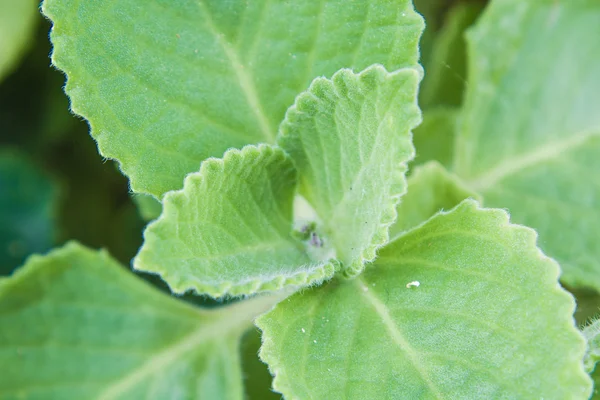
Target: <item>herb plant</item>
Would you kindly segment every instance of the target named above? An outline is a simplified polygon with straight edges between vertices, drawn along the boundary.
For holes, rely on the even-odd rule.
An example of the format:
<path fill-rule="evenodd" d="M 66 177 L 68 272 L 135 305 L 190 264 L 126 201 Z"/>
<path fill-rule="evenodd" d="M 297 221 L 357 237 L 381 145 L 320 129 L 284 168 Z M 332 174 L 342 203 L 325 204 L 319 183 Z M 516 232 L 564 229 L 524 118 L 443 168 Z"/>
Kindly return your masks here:
<path fill-rule="evenodd" d="M 240 340 L 255 325 L 261 333 L 260 357 L 273 376 L 272 389 L 287 399 L 426 399 L 499 398 L 586 399 L 593 395 L 591 374 L 600 355 L 597 321 L 580 331 L 574 321 L 575 300 L 557 281 L 572 289 L 600 291 L 600 156 L 600 4 L 595 0 L 493 0 L 487 4 L 463 1 L 442 12 L 445 2 L 416 2 L 429 25 L 419 45 L 426 24 L 410 0 L 200 0 L 104 1 L 44 0 L 42 11 L 52 22 L 53 64 L 65 72 L 72 111 L 86 119 L 103 157 L 117 160 L 148 223 L 131 273 L 108 254 L 72 242 L 45 255 L 33 255 L 11 277 L 0 280 L 0 399 L 239 399 L 249 396 L 253 373 L 241 367 Z M 143 272 L 160 276 L 173 294 L 211 297 L 219 301 L 210 309 L 164 294 L 143 279 Z"/>

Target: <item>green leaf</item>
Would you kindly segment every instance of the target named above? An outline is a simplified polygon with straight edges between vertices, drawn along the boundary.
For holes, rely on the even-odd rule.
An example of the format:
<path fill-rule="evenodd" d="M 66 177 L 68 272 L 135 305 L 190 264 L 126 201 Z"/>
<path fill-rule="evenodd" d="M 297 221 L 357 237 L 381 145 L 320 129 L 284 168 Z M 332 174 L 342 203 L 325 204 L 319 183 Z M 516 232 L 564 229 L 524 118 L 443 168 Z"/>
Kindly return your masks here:
<path fill-rule="evenodd" d="M 323 287 L 300 292 L 278 304 L 272 311 L 257 318 L 256 323 L 263 332 L 263 344 L 260 355 L 275 376 L 274 388 L 289 398 L 339 399 L 498 398 L 527 399 L 531 398 L 586 399 L 591 391 L 591 381 L 583 369 L 582 360 L 585 350 L 585 341 L 573 324 L 574 299 L 558 285 L 559 267 L 554 261 L 544 256 L 536 246 L 536 234 L 532 229 L 510 224 L 506 212 L 494 209 L 480 209 L 473 200 L 466 200 L 451 212 L 437 215 L 421 226 L 407 233 L 381 250 L 375 263 L 355 280 L 335 280 Z"/>
<path fill-rule="evenodd" d="M 162 216 L 146 228 L 144 244 L 133 263 L 136 269 L 160 274 L 175 293 L 183 293 L 192 289 L 215 297 L 246 294 L 280 289 L 286 286 L 304 285 L 322 281 L 334 274 L 334 263 L 315 259 L 320 249 L 312 249 L 311 241 L 304 243 L 293 236 L 292 208 L 296 185 L 296 172 L 290 158 L 279 148 L 261 145 L 246 147 L 242 150 L 229 150 L 222 159 L 210 159 L 202 163 L 200 172 L 188 175 L 181 191 L 169 192 L 164 198 Z"/>
<path fill-rule="evenodd" d="M 30 253 L 47 251 L 53 244 L 56 232 L 55 224 L 58 195 L 58 188 L 31 160 L 16 152 L 5 150 L 0 152 L 0 275 L 8 274 L 21 263 Z"/>
<path fill-rule="evenodd" d="M 423 121 L 414 131 L 414 145 L 416 149 L 416 155 L 412 164 L 415 165 L 423 164 L 429 161 L 434 160 L 440 163 L 446 167 L 450 167 L 452 164 L 453 153 L 458 110 L 444 107 L 436 107 L 426 110 L 423 114 Z"/>
<path fill-rule="evenodd" d="M 454 106 L 461 106 L 465 86 L 467 57 L 466 52 L 466 43 L 464 39 L 464 32 L 476 20 L 483 8 L 483 3 L 465 2 L 454 5 L 445 16 L 444 24 L 432 42 L 431 53 L 425 66 L 425 78 L 422 85 L 420 96 L 420 107 L 428 108 L 435 105 Z"/>
<path fill-rule="evenodd" d="M 166 296 L 132 275 L 104 252 L 91 251 L 73 242 L 45 256 L 33 256 L 12 278 L 0 280 L 0 365 L 7 366 L 0 375 L 0 396 L 4 398 L 57 399 L 185 399 L 192 398 L 215 399 L 242 399 L 243 393 L 238 344 L 240 338 L 255 316 L 271 307 L 274 301 L 271 297 L 261 297 L 212 311 L 195 308 Z"/>
<path fill-rule="evenodd" d="M 561 1 L 493 1 L 468 37 L 470 56 L 469 66 L 470 78 L 455 155 L 455 171 L 474 190 L 481 193 L 489 206 L 508 208 L 514 220 L 537 229 L 540 235 L 542 249 L 561 263 L 564 273 L 561 279 L 570 286 L 600 289 L 600 208 L 600 182 L 597 178 L 600 162 L 600 57 L 600 5 L 596 0 Z"/>
<path fill-rule="evenodd" d="M 390 241 L 394 240 L 405 232 L 421 224 L 440 211 L 447 211 L 452 209 L 465 199 L 470 198 L 480 200 L 480 196 L 465 187 L 458 177 L 449 172 L 437 162 L 432 161 L 416 168 L 408 180 L 408 190 L 397 207 L 397 221 L 389 228 Z"/>
<path fill-rule="evenodd" d="M 226 149 L 261 142 L 273 142 L 280 122 L 295 96 L 307 87 L 315 76 L 330 76 L 343 66 L 361 70 L 374 63 L 381 63 L 391 70 L 415 64 L 418 58 L 417 46 L 422 20 L 414 11 L 410 0 L 358 0 L 280 1 L 210 0 L 150 1 L 124 0 L 117 2 L 82 2 L 74 0 L 45 0 L 43 11 L 54 23 L 51 37 L 54 45 L 53 62 L 68 75 L 67 92 L 71 98 L 74 112 L 88 119 L 102 155 L 118 159 L 124 172 L 130 177 L 132 190 L 152 194 L 159 198 L 168 190 L 179 189 L 186 173 L 196 171 L 200 162 L 210 156 L 221 157 Z"/>
<path fill-rule="evenodd" d="M 32 41 L 32 37 L 38 18 L 38 0 L 0 0 L 0 81 L 16 67 L 25 51 Z"/>
<path fill-rule="evenodd" d="M 321 220 L 325 236 L 334 248 L 346 275 L 355 275 L 362 271 L 364 263 L 375 258 L 376 249 L 387 242 L 389 225 L 395 221 L 395 206 L 405 190 L 406 163 L 415 155 L 411 140 L 411 130 L 421 121 L 416 99 L 421 70 L 417 68 L 405 68 L 389 74 L 382 66 L 375 65 L 358 74 L 345 70 L 338 71 L 331 79 L 317 78 L 307 91 L 298 96 L 295 104 L 288 112 L 280 128 L 281 132 L 278 142 L 292 157 L 299 172 L 299 191 L 314 208 Z"/>

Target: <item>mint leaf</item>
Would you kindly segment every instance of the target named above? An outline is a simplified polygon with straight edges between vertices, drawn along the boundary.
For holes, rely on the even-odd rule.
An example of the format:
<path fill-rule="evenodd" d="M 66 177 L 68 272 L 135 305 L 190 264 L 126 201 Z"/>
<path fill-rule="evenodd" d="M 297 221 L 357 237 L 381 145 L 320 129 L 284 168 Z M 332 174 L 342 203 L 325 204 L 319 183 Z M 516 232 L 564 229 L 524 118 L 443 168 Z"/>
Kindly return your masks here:
<path fill-rule="evenodd" d="M 416 149 L 416 155 L 412 165 L 424 164 L 429 161 L 434 160 L 440 163 L 446 167 L 450 167 L 452 163 L 455 135 L 457 120 L 458 110 L 453 108 L 441 107 L 434 107 L 423 113 L 423 121 L 414 131 L 414 145 Z"/>
<path fill-rule="evenodd" d="M 292 208 L 296 185 L 296 172 L 290 158 L 280 149 L 266 145 L 246 147 L 242 150 L 229 150 L 222 159 L 209 159 L 203 163 L 200 172 L 188 175 L 183 190 L 168 193 L 164 198 L 162 216 L 146 228 L 144 244 L 133 263 L 136 269 L 160 274 L 176 294 L 190 290 L 215 296 L 250 294 L 260 291 L 276 290 L 289 285 L 297 286 L 318 282 L 333 276 L 334 266 L 331 262 L 312 259 L 312 244 L 302 242 L 293 236 Z"/>
<path fill-rule="evenodd" d="M 524 2 L 514 0 L 492 2 L 488 10 L 469 34 L 470 78 L 455 155 L 455 171 L 476 191 L 482 194 L 487 205 L 508 208 L 515 221 L 539 230 L 542 248 L 561 263 L 564 273 L 561 280 L 573 287 L 584 286 L 600 290 L 600 210 L 597 203 L 600 198 L 600 181 L 596 178 L 600 165 L 600 112 L 600 60 L 597 56 L 600 52 L 600 5 L 595 1 L 578 1 L 562 2 L 544 1 Z"/>
<path fill-rule="evenodd" d="M 405 68 L 389 74 L 383 67 L 375 65 L 358 74 L 345 70 L 338 71 L 331 79 L 317 78 L 307 91 L 298 96 L 282 124 L 278 144 L 290 154 L 299 172 L 299 191 L 314 208 L 322 222 L 325 236 L 332 244 L 347 276 L 361 273 L 365 262 L 374 260 L 376 249 L 387 242 L 387 230 L 395 218 L 394 207 L 405 190 L 406 163 L 415 155 L 411 140 L 411 130 L 421 121 L 416 99 L 421 70 L 416 68 Z"/>
<path fill-rule="evenodd" d="M 0 81 L 15 68 L 27 48 L 31 42 L 35 27 L 38 20 L 38 0 L 0 0 Z"/>
<path fill-rule="evenodd" d="M 536 246 L 536 233 L 528 228 L 509 224 L 506 211 L 481 208 L 472 200 L 466 200 L 451 212 L 437 215 L 421 226 L 407 233 L 381 250 L 375 263 L 358 278 L 348 281 L 336 280 L 323 287 L 301 292 L 278 304 L 273 310 L 257 319 L 256 323 L 263 332 L 262 359 L 266 361 L 275 377 L 274 388 L 289 398 L 339 398 L 341 393 L 347 399 L 382 398 L 497 398 L 587 398 L 591 391 L 591 382 L 581 363 L 586 344 L 573 324 L 574 300 L 557 283 L 559 268 L 556 263 L 542 254 Z"/>
<path fill-rule="evenodd" d="M 469 198 L 480 200 L 480 196 L 470 190 L 453 174 L 447 171 L 438 162 L 432 161 L 416 168 L 408 180 L 408 190 L 397 207 L 397 221 L 389 228 L 389 234 L 392 241 L 407 231 L 426 221 L 438 212 L 451 210 L 465 199 Z"/>
<path fill-rule="evenodd" d="M 54 23 L 51 37 L 54 45 L 53 62 L 68 75 L 67 92 L 71 98 L 73 111 L 89 120 L 92 132 L 104 156 L 119 160 L 122 170 L 130 177 L 132 190 L 152 194 L 159 198 L 168 190 L 179 189 L 186 173 L 196 171 L 200 162 L 210 156 L 221 157 L 226 149 L 259 142 L 273 142 L 286 109 L 300 91 L 304 90 L 316 76 L 330 76 L 343 66 L 361 70 L 374 63 L 380 63 L 392 70 L 417 63 L 419 30 L 423 21 L 413 10 L 410 0 L 395 1 L 377 0 L 348 2 L 343 0 L 302 2 L 294 1 L 235 1 L 184 0 L 175 2 L 141 2 L 134 0 L 111 2 L 82 2 L 74 0 L 45 0 L 43 11 Z"/>
<path fill-rule="evenodd" d="M 179 398 L 242 399 L 243 390 L 237 341 L 255 316 L 271 307 L 275 299 L 261 297 L 213 311 L 194 308 L 160 293 L 132 275 L 104 252 L 91 251 L 73 242 L 45 256 L 34 256 L 12 277 L 0 282 L 0 365 L 7 366 L 0 375 L 0 393 L 5 397 L 56 399 L 89 398 L 115 399 L 120 398 Z"/>
<path fill-rule="evenodd" d="M 48 177 L 30 160 L 20 153 L 9 150 L 2 150 L 0 154 L 0 276 L 7 274 L 22 263 L 26 256 L 32 253 L 47 251 L 54 243 L 56 232 L 56 212 L 58 197 L 58 189 L 55 183 Z"/>

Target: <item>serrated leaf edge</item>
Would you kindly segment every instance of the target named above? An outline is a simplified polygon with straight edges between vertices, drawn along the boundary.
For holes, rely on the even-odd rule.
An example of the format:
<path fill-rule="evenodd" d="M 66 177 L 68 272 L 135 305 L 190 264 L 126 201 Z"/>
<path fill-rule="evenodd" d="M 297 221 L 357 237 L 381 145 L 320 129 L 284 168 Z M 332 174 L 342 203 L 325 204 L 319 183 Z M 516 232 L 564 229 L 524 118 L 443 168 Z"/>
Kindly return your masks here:
<path fill-rule="evenodd" d="M 322 77 L 315 78 L 311 83 L 308 89 L 297 96 L 293 104 L 286 112 L 284 119 L 280 125 L 279 132 L 276 139 L 276 144 L 285 139 L 286 135 L 282 130 L 283 126 L 293 124 L 289 117 L 295 113 L 302 113 L 302 104 L 304 100 L 319 96 L 313 93 L 321 91 L 317 88 L 326 86 L 336 92 L 342 98 L 337 82 L 344 77 L 359 80 L 365 76 L 374 73 L 379 76 L 392 77 L 396 75 L 412 74 L 416 75 L 416 84 L 414 88 L 414 101 L 405 107 L 411 110 L 407 113 L 408 119 L 409 153 L 406 160 L 399 163 L 395 171 L 396 178 L 390 182 L 389 202 L 382 209 L 378 226 L 371 238 L 371 242 L 350 265 L 340 265 L 341 274 L 348 278 L 356 277 L 364 270 L 365 265 L 374 261 L 378 250 L 389 242 L 389 229 L 397 219 L 397 206 L 402 196 L 406 194 L 407 188 L 406 172 L 408 171 L 408 163 L 414 159 L 416 153 L 412 138 L 412 132 L 422 121 L 422 113 L 418 105 L 418 99 L 419 83 L 423 76 L 423 68 L 419 65 L 406 67 L 390 72 L 381 64 L 374 64 L 356 74 L 352 69 L 344 68 L 339 70 L 329 79 Z"/>
<path fill-rule="evenodd" d="M 570 305 L 570 315 L 575 311 L 576 305 L 574 297 L 559 284 L 560 266 L 555 260 L 545 255 L 537 244 L 538 234 L 534 229 L 510 222 L 510 214 L 504 209 L 487 208 L 481 207 L 477 201 L 472 199 L 466 199 L 451 210 L 439 212 L 427 221 L 450 213 L 460 208 L 465 208 L 495 216 L 498 229 L 503 229 L 522 232 L 526 238 L 526 242 L 522 245 L 524 249 L 531 249 L 527 252 L 534 258 L 541 259 L 549 270 L 547 275 L 549 294 L 555 297 L 562 297 L 564 301 Z M 285 373 L 283 365 L 279 363 L 276 354 L 275 340 L 269 333 L 268 327 L 263 322 L 272 311 L 279 307 L 281 302 L 270 311 L 255 319 L 255 324 L 262 332 L 262 343 L 259 353 L 260 359 L 268 365 L 269 370 L 273 376 L 272 389 L 285 395 L 287 400 L 300 399 L 290 394 L 291 388 L 289 384 L 289 379 Z M 592 389 L 592 382 L 589 376 L 585 371 L 583 360 L 586 353 L 586 341 L 584 335 L 575 327 L 575 320 L 571 316 L 571 323 L 564 326 L 564 333 L 570 333 L 573 338 L 579 337 L 579 350 L 569 353 L 569 359 L 565 360 L 565 364 L 571 363 L 575 364 L 579 363 L 582 378 L 588 380 L 588 397 Z M 423 225 L 423 223 L 395 239 L 400 240 L 407 234 L 417 229 Z"/>
<path fill-rule="evenodd" d="M 52 23 L 49 36 L 52 43 L 51 64 L 64 74 L 66 82 L 63 89 L 69 100 L 70 111 L 77 116 L 81 117 L 89 125 L 89 133 L 95 141 L 99 152 L 104 158 L 115 161 L 120 171 L 128 178 L 130 191 L 150 195 L 160 200 L 166 192 L 161 185 L 148 185 L 139 180 L 140 172 L 139 163 L 131 162 L 131 156 L 135 154 L 123 147 L 122 149 L 117 146 L 110 146 L 111 138 L 107 135 L 108 131 L 103 128 L 103 124 L 91 119 L 87 103 L 79 101 L 81 92 L 87 91 L 85 81 L 84 74 L 74 73 L 73 64 L 63 60 L 68 52 L 64 44 L 70 40 L 66 33 L 67 29 L 63 29 L 63 25 L 47 7 L 47 1 L 43 0 L 41 7 L 41 13 Z M 181 156 L 179 152 L 174 150 L 168 152 Z M 201 160 L 197 160 L 199 165 Z M 149 145 L 156 146 L 154 143 Z M 168 151 L 162 148 L 163 151 Z"/>
<path fill-rule="evenodd" d="M 95 140 L 99 151 L 102 156 L 115 161 L 120 169 L 130 180 L 130 188 L 136 192 L 155 195 L 149 191 L 143 190 L 137 186 L 135 182 L 131 178 L 136 173 L 130 174 L 131 170 L 135 170 L 135 168 L 129 168 L 123 165 L 120 160 L 124 153 L 117 151 L 110 151 L 106 147 L 99 139 L 102 130 L 91 120 L 90 120 L 86 111 L 87 107 L 79 105 L 77 93 L 84 90 L 83 86 L 80 82 L 85 81 L 77 74 L 73 74 L 72 66 L 67 62 L 63 62 L 63 54 L 65 54 L 63 43 L 67 41 L 63 28 L 62 23 L 58 22 L 55 15 L 48 9 L 47 1 L 43 1 L 40 9 L 43 15 L 52 23 L 49 36 L 52 43 L 52 50 L 50 56 L 52 65 L 64 74 L 66 82 L 63 89 L 69 100 L 70 111 L 74 114 L 84 119 L 87 123 L 89 127 L 89 133 Z"/>
<path fill-rule="evenodd" d="M 298 287 L 317 285 L 332 277 L 339 268 L 339 262 L 334 259 L 321 262 L 317 262 L 301 266 L 292 274 L 277 273 L 250 278 L 236 282 L 224 282 L 218 285 L 206 284 L 196 280 L 183 277 L 177 273 L 173 273 L 163 265 L 146 265 L 139 257 L 145 247 L 143 245 L 131 264 L 133 269 L 158 275 L 165 281 L 173 293 L 180 295 L 190 291 L 200 294 L 205 294 L 215 298 L 246 296 L 262 292 L 277 291 L 289 286 Z M 288 154 L 277 146 L 265 144 L 245 146 L 241 149 L 229 149 L 222 158 L 211 157 L 202 162 L 198 172 L 191 173 L 186 176 L 183 189 L 167 192 L 163 199 L 163 211 L 159 217 L 148 225 L 144 233 L 144 243 L 146 243 L 146 233 L 151 231 L 154 226 L 171 217 L 167 214 L 170 209 L 168 205 L 171 198 L 186 196 L 185 189 L 191 181 L 201 179 L 215 170 L 223 170 L 225 162 L 230 162 L 248 157 L 263 158 L 276 157 L 291 160 Z M 290 223 L 290 232 L 293 227 Z"/>

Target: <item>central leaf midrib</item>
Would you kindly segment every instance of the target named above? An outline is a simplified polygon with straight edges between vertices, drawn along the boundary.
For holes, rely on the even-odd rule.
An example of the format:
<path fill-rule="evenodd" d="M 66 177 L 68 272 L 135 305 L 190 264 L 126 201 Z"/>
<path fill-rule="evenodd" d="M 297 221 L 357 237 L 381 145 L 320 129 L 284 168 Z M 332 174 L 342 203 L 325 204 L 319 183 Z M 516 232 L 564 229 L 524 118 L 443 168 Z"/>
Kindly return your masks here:
<path fill-rule="evenodd" d="M 427 370 L 420 364 L 420 360 L 417 353 L 406 339 L 399 327 L 392 318 L 386 305 L 372 293 L 367 284 L 362 278 L 357 278 L 355 286 L 362 297 L 367 300 L 379 316 L 388 333 L 394 342 L 407 357 L 409 361 L 421 377 L 424 382 L 431 391 L 435 398 L 442 400 L 443 398 L 442 394 L 431 379 Z"/>
<path fill-rule="evenodd" d="M 144 379 L 156 372 L 165 369 L 183 355 L 188 353 L 201 343 L 213 338 L 224 339 L 226 335 L 236 331 L 243 332 L 243 328 L 251 323 L 255 316 L 267 310 L 280 300 L 280 295 L 272 295 L 259 297 L 222 309 L 223 315 L 217 320 L 207 324 L 202 324 L 189 334 L 157 352 L 143 363 L 128 374 L 113 383 L 97 396 L 97 400 L 109 400 L 118 398 Z"/>
<path fill-rule="evenodd" d="M 208 29 L 218 42 L 225 53 L 249 105 L 258 123 L 262 133 L 267 143 L 274 143 L 275 137 L 276 136 L 272 129 L 271 125 L 260 100 L 253 80 L 241 61 L 233 47 L 228 43 L 224 33 L 220 32 L 213 22 L 210 13 L 202 0 L 198 0 L 198 5 L 201 9 L 201 13 L 205 16 L 204 20 Z"/>
<path fill-rule="evenodd" d="M 573 136 L 563 140 L 552 141 L 530 151 L 509 159 L 500 162 L 485 172 L 471 179 L 466 183 L 473 191 L 484 192 L 506 178 L 517 174 L 526 169 L 560 157 L 568 152 L 583 146 L 590 140 L 600 136 L 600 130 L 594 130 L 592 131 L 586 131 L 578 135 Z"/>

